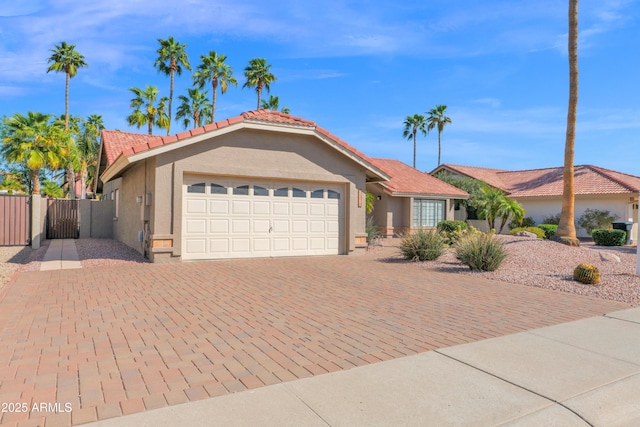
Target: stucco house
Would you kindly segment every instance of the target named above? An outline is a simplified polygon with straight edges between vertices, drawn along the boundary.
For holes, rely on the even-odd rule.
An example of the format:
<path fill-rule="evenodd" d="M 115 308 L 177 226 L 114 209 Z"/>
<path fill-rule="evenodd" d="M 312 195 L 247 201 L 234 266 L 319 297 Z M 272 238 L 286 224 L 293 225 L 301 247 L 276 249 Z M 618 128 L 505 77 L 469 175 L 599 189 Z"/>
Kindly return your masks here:
<path fill-rule="evenodd" d="M 183 260 L 339 254 L 347 254 L 365 245 L 366 193 L 368 184 L 391 180 L 390 173 L 375 161 L 311 121 L 270 110 L 257 110 L 172 136 L 155 136 L 107 130 L 102 131 L 96 192 L 114 201 L 113 238 L 136 249 L 155 262 Z"/>
<path fill-rule="evenodd" d="M 469 195 L 465 192 L 434 177 L 397 160 L 378 158 L 374 158 L 373 161 L 391 176 L 390 180 L 367 183 L 367 190 L 376 196 L 373 214 L 374 221 L 384 236 L 397 236 L 421 228 L 435 228 L 440 220 L 454 220 L 455 200 L 467 199 Z"/>
<path fill-rule="evenodd" d="M 532 217 L 537 223 L 541 223 L 545 218 L 560 213 L 563 188 L 563 167 L 514 171 L 446 164 L 442 164 L 431 172 L 433 174 L 444 171 L 454 175 L 468 177 L 481 180 L 494 187 L 501 189 L 523 206 L 528 217 Z M 591 165 L 579 165 L 574 167 L 575 185 L 575 214 L 577 219 L 588 209 L 607 210 L 618 216 L 619 221 L 633 221 L 632 240 L 637 241 L 638 203 L 640 191 L 640 177 L 635 176 Z M 578 237 L 588 237 L 587 231 L 577 226 Z M 464 216 L 463 211 L 458 214 Z"/>

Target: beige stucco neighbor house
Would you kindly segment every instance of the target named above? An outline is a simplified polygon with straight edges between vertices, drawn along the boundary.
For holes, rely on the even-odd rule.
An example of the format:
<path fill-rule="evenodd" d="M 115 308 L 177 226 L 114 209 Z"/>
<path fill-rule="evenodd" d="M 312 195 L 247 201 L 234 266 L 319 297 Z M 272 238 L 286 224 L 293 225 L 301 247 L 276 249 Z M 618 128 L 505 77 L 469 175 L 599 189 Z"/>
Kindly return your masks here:
<path fill-rule="evenodd" d="M 494 187 L 501 189 L 523 206 L 528 217 L 532 217 L 537 223 L 541 223 L 545 218 L 560 213 L 563 187 L 563 167 L 514 171 L 446 164 L 442 164 L 430 173 L 434 174 L 442 170 L 454 175 L 470 177 L 481 180 Z M 632 239 L 637 242 L 638 204 L 640 189 L 640 177 L 590 165 L 575 166 L 575 212 L 576 218 L 580 217 L 586 209 L 594 209 L 607 210 L 617 215 L 620 221 L 633 221 Z M 589 237 L 585 230 L 578 226 L 577 233 L 579 237 Z"/>
<path fill-rule="evenodd" d="M 465 192 L 430 175 L 417 170 L 408 165 L 397 160 L 373 158 L 374 163 L 386 171 L 392 177 L 389 181 L 367 182 L 367 190 L 376 196 L 373 214 L 374 221 L 384 236 L 397 236 L 421 228 L 435 228 L 440 220 L 454 220 L 454 201 L 466 199 L 470 196 Z"/>

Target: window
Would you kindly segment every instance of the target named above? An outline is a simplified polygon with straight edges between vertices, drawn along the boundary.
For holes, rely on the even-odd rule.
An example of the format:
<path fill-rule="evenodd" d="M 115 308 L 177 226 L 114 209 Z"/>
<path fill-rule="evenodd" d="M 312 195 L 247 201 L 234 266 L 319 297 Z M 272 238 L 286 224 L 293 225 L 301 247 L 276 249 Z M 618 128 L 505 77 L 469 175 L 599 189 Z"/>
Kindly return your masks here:
<path fill-rule="evenodd" d="M 414 199 L 413 214 L 413 227 L 436 227 L 440 221 L 444 220 L 445 206 L 445 202 L 442 200 Z"/>
<path fill-rule="evenodd" d="M 471 207 L 468 207 L 466 208 L 467 212 L 467 219 L 470 220 L 477 220 L 478 218 L 477 210 L 476 209 Z"/>
<path fill-rule="evenodd" d="M 227 188 L 221 185 L 220 185 L 213 183 L 210 186 L 210 193 L 213 194 L 222 194 L 226 195 L 227 193 Z"/>
<path fill-rule="evenodd" d="M 280 188 L 274 191 L 274 196 L 277 197 L 288 197 L 288 188 L 286 187 L 282 187 L 284 188 Z"/>
<path fill-rule="evenodd" d="M 324 190 L 322 189 L 317 189 L 319 190 L 315 190 L 310 193 L 311 198 L 321 198 L 321 200 L 324 196 Z"/>
<path fill-rule="evenodd" d="M 293 188 L 292 191 L 292 196 L 298 198 L 306 198 L 306 191 L 297 188 Z"/>
<path fill-rule="evenodd" d="M 268 196 L 268 189 L 255 185 L 254 186 L 254 195 L 259 196 Z"/>
<path fill-rule="evenodd" d="M 195 184 L 189 185 L 187 188 L 187 192 L 190 193 L 199 193 L 204 194 L 205 192 L 205 183 L 197 183 Z"/>
<path fill-rule="evenodd" d="M 340 193 L 332 190 L 328 190 L 327 193 L 328 198 L 331 199 L 340 199 Z"/>
<path fill-rule="evenodd" d="M 248 195 L 249 193 L 249 186 L 247 185 L 242 185 L 244 186 L 239 186 L 234 188 L 233 190 L 233 194 L 236 195 Z"/>

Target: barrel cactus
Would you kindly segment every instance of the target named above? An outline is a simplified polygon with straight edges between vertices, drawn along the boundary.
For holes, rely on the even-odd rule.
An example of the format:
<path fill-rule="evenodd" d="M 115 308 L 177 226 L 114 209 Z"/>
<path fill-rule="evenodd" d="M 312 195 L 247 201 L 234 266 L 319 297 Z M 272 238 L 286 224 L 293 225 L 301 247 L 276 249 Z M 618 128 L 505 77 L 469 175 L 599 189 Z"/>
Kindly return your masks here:
<path fill-rule="evenodd" d="M 600 274 L 599 270 L 595 266 L 588 264 L 579 264 L 575 269 L 573 275 L 574 280 L 585 284 L 594 285 L 600 283 Z"/>

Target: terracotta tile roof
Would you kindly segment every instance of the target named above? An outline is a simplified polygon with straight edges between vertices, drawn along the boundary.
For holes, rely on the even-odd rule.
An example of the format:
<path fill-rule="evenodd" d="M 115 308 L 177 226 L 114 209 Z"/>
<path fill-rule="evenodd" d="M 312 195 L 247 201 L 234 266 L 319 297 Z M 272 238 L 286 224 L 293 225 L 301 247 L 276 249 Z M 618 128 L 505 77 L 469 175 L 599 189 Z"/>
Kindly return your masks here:
<path fill-rule="evenodd" d="M 240 122 L 255 123 L 260 122 L 294 126 L 312 129 L 331 140 L 342 148 L 372 165 L 377 167 L 370 158 L 344 141 L 309 120 L 275 111 L 267 110 L 255 110 L 241 113 L 241 115 L 170 136 L 155 136 L 116 131 L 103 131 L 102 135 L 105 153 L 107 158 L 106 167 L 112 165 L 120 155 L 127 156 L 161 146 L 166 145 L 198 135 L 226 127 Z"/>
<path fill-rule="evenodd" d="M 121 153 L 126 150 L 137 145 L 146 144 L 150 141 L 160 137 L 151 135 L 117 131 L 103 130 L 102 133 L 102 137 L 104 144 L 104 151 L 106 155 L 108 165 L 112 164 Z"/>
<path fill-rule="evenodd" d="M 496 188 L 504 189 L 507 187 L 501 178 L 500 173 L 508 171 L 498 169 L 484 168 L 478 167 L 447 164 L 443 164 L 438 168 L 444 167 L 458 173 L 483 181 Z"/>
<path fill-rule="evenodd" d="M 503 190 L 513 197 L 561 196 L 563 191 L 563 168 L 559 167 L 517 171 L 509 171 L 483 168 L 452 165 L 442 165 L 453 171 L 457 171 L 473 178 L 482 180 L 493 186 Z M 611 170 L 590 165 L 578 165 L 574 167 L 575 195 L 612 194 L 640 193 L 640 177 L 626 174 Z"/>
<path fill-rule="evenodd" d="M 391 177 L 390 181 L 378 183 L 393 193 L 407 193 L 412 194 L 435 195 L 458 196 L 466 199 L 469 195 L 465 192 L 430 175 L 422 172 L 404 163 L 397 160 L 380 158 L 371 159 L 382 169 L 388 172 Z"/>

